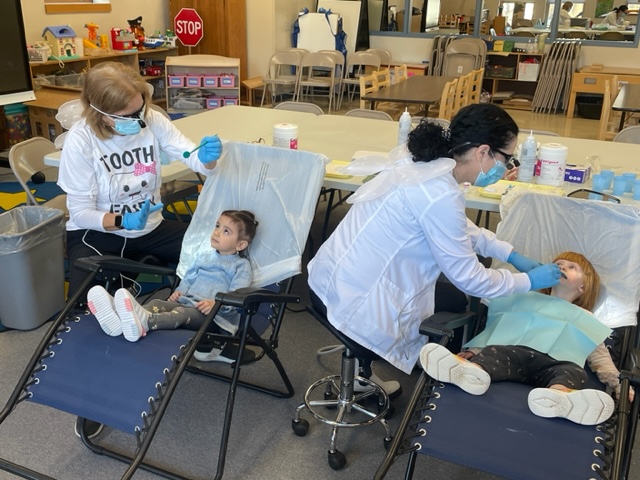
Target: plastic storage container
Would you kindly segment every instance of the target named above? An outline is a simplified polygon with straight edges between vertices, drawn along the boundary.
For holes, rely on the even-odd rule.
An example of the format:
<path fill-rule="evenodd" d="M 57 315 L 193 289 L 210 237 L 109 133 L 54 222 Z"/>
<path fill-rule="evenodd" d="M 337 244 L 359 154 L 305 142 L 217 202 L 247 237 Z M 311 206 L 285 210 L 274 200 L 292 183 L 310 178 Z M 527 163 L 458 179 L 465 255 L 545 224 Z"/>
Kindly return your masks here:
<path fill-rule="evenodd" d="M 0 214 L 0 269 L 3 273 L 0 277 L 0 322 L 7 327 L 20 330 L 28 330 L 37 328 L 62 309 L 64 305 L 64 241 L 65 223 L 63 211 L 40 206 L 21 206 Z"/>
<path fill-rule="evenodd" d="M 4 105 L 4 112 L 8 134 L 8 145 L 14 145 L 31 137 L 31 129 L 29 116 L 27 107 L 21 104 Z"/>

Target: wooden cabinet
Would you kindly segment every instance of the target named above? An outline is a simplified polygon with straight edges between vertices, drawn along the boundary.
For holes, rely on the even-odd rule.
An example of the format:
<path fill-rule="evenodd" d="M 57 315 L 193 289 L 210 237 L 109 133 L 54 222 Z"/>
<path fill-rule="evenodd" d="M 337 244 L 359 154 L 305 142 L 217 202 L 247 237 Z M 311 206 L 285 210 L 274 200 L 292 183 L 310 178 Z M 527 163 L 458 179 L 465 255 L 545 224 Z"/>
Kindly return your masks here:
<path fill-rule="evenodd" d="M 203 38 L 196 47 L 184 47 L 177 41 L 180 55 L 195 54 L 210 54 L 240 59 L 241 72 L 247 72 L 247 42 L 246 19 L 246 0 L 169 0 L 169 16 L 171 24 L 181 8 L 194 8 L 203 20 Z"/>
<path fill-rule="evenodd" d="M 501 104 L 506 107 L 516 109 L 531 110 L 533 97 L 537 86 L 537 81 L 541 66 L 543 54 L 514 52 L 506 54 L 488 51 L 483 84 L 483 89 L 491 94 L 492 102 Z"/>
<path fill-rule="evenodd" d="M 214 55 L 186 55 L 167 58 L 166 66 L 167 112 L 175 114 L 183 114 L 187 115 L 201 112 L 206 109 L 210 109 L 239 104 L 240 94 L 240 59 Z"/>

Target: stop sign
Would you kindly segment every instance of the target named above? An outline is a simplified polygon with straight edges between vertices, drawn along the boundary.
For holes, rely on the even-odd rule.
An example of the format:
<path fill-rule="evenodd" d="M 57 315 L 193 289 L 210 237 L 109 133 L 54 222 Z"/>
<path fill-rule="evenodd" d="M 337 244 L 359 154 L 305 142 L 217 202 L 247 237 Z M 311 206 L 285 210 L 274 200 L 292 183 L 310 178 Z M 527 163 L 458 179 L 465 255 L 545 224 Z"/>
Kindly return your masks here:
<path fill-rule="evenodd" d="M 203 21 L 195 9 L 189 8 L 182 8 L 174 18 L 174 26 L 175 34 L 184 46 L 192 47 L 197 45 L 203 37 Z"/>

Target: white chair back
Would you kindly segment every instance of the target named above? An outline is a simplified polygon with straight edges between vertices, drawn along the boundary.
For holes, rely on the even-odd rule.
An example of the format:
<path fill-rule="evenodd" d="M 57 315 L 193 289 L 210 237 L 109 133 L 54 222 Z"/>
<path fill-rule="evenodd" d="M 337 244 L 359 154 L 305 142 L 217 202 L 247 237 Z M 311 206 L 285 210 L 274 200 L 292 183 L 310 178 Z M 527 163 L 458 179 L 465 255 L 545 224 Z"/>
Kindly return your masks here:
<path fill-rule="evenodd" d="M 552 261 L 554 257 L 564 251 L 574 251 L 582 254 L 593 264 L 601 279 L 601 293 L 594 312 L 597 318 L 611 328 L 636 324 L 636 316 L 640 302 L 640 255 L 635 254 L 640 250 L 640 209 L 632 205 L 618 204 L 593 200 L 586 200 L 542 194 L 516 188 L 503 197 L 500 207 L 501 220 L 496 233 L 499 238 L 510 242 L 518 252 L 544 263 Z M 512 269 L 512 267 L 496 262 L 498 266 Z"/>
<path fill-rule="evenodd" d="M 221 212 L 228 209 L 245 209 L 253 212 L 258 222 L 257 234 L 248 250 L 252 266 L 254 286 L 265 286 L 301 273 L 301 259 L 324 178 L 327 157 L 316 153 L 238 142 L 227 142 L 225 150 L 215 169 L 214 174 L 208 177 L 198 199 L 198 207 L 185 235 L 177 273 L 182 278 L 187 266 L 191 264 L 194 256 L 201 248 L 210 248 L 210 235 Z"/>

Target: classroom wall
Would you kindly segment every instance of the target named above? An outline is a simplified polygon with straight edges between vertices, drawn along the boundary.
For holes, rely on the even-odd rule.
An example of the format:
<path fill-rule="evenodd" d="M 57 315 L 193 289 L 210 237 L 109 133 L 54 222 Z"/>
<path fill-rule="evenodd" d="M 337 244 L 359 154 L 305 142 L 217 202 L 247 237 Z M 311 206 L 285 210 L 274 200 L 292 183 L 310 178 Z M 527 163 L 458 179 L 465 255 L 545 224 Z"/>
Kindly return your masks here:
<path fill-rule="evenodd" d="M 22 4 L 27 41 L 31 43 L 40 40 L 42 31 L 45 26 L 52 25 L 68 24 L 80 35 L 86 35 L 85 23 L 94 22 L 101 26 L 99 33 L 106 33 L 114 26 L 126 27 L 128 19 L 143 15 L 143 25 L 147 31 L 165 30 L 170 23 L 168 16 L 168 0 L 137 0 L 133 3 L 116 0 L 112 1 L 112 11 L 108 13 L 86 14 L 45 14 L 43 0 L 21 0 Z M 264 75 L 271 55 L 276 49 L 291 47 L 291 28 L 298 11 L 305 7 L 312 9 L 316 0 L 247 0 L 248 77 Z M 412 37 L 371 36 L 371 48 L 385 48 L 391 51 L 394 60 L 401 62 L 418 63 L 428 58 L 432 43 L 432 39 Z M 626 67 L 640 64 L 640 49 L 592 47 L 582 45 L 580 65 L 600 63 L 610 66 Z"/>

